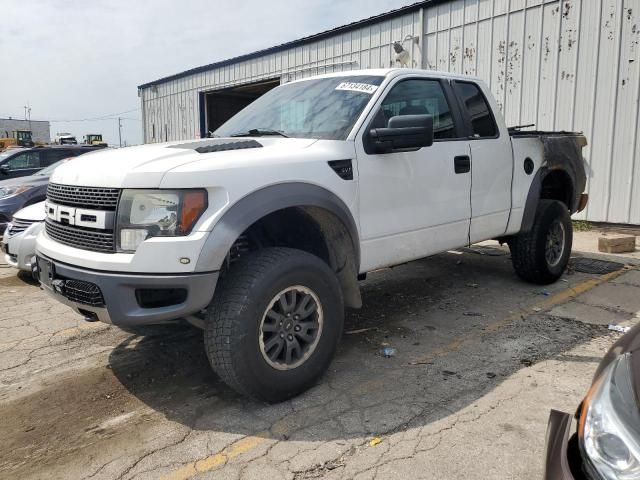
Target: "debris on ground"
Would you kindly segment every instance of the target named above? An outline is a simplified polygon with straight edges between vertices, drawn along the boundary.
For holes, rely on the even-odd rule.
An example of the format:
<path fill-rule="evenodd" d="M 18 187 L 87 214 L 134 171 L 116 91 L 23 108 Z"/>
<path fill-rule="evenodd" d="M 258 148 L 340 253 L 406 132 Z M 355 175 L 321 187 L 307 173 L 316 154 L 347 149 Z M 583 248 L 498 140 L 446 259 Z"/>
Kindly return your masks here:
<path fill-rule="evenodd" d="M 382 439 L 381 438 L 377 436 L 370 440 L 369 445 L 369 446 L 373 447 L 381 443 L 382 441 Z"/>
<path fill-rule="evenodd" d="M 363 333 L 369 331 L 378 330 L 378 327 L 371 327 L 367 328 L 364 328 L 347 331 L 344 333 L 348 335 Z"/>
<path fill-rule="evenodd" d="M 619 325 L 613 324 L 609 324 L 608 327 L 609 330 L 611 330 L 623 333 L 626 333 L 632 328 L 628 326 L 624 327 Z"/>
<path fill-rule="evenodd" d="M 469 283 L 465 285 L 468 287 L 473 288 L 477 288 L 480 286 L 476 283 Z"/>
<path fill-rule="evenodd" d="M 496 377 L 496 373 L 492 372 L 487 372 L 486 375 L 488 378 L 494 378 Z"/>
<path fill-rule="evenodd" d="M 482 313 L 473 311 L 467 311 L 462 313 L 465 316 L 481 317 L 485 316 Z"/>
<path fill-rule="evenodd" d="M 547 296 L 550 296 L 550 292 L 548 290 L 544 289 L 538 292 L 539 295 Z"/>
<path fill-rule="evenodd" d="M 635 252 L 636 237 L 634 235 L 610 233 L 604 233 L 598 239 L 598 251 L 606 253 L 620 253 Z"/>
<path fill-rule="evenodd" d="M 434 362 L 430 360 L 416 360 L 408 363 L 408 365 L 412 366 L 423 365 L 433 365 Z"/>
<path fill-rule="evenodd" d="M 535 312 L 541 312 L 542 310 L 543 309 L 539 307 L 535 307 L 531 309 Z"/>
<path fill-rule="evenodd" d="M 388 358 L 392 357 L 396 355 L 396 349 L 392 347 L 384 347 L 380 352 L 383 357 Z"/>

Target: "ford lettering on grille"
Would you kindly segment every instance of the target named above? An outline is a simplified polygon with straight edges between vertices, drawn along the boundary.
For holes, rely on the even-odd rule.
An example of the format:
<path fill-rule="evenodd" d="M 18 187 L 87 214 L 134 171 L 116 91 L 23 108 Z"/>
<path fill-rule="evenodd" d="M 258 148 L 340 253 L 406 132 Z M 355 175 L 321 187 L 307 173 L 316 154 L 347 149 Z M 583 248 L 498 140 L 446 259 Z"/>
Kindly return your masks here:
<path fill-rule="evenodd" d="M 81 249 L 107 253 L 115 253 L 114 231 L 115 227 L 115 212 L 120 194 L 120 189 L 95 187 L 74 186 L 55 184 L 49 184 L 47 192 L 45 230 L 47 235 L 52 239 L 60 243 Z"/>

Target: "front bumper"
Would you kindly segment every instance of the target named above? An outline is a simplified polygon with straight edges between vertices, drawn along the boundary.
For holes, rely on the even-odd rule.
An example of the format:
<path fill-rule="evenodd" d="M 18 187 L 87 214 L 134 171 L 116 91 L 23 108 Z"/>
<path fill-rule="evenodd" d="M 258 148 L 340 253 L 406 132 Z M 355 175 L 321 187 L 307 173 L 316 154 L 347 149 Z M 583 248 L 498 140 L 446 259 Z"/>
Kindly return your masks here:
<path fill-rule="evenodd" d="M 69 306 L 89 320 L 96 320 L 122 326 L 137 326 L 164 323 L 197 313 L 206 307 L 211 301 L 220 272 L 155 275 L 105 272 L 83 269 L 65 264 L 37 253 L 36 273 L 44 290 L 61 302 Z M 140 292 L 154 292 L 154 298 L 159 298 L 162 302 L 163 292 L 167 292 L 165 299 L 169 298 L 175 290 L 186 291 L 186 296 L 175 303 L 159 306 L 144 305 Z M 80 291 L 84 287 L 86 291 Z"/>
<path fill-rule="evenodd" d="M 551 410 L 546 434 L 544 480 L 601 480 L 594 474 L 585 474 L 585 464 L 582 459 L 576 435 L 571 436 L 572 419 L 572 415 L 555 410 Z"/>
<path fill-rule="evenodd" d="M 36 222 L 23 231 L 10 237 L 6 232 L 2 242 L 2 250 L 5 256 L 5 261 L 11 266 L 18 269 L 26 271 L 31 271 L 31 259 L 35 256 L 36 240 L 37 236 L 43 228 L 42 222 Z"/>

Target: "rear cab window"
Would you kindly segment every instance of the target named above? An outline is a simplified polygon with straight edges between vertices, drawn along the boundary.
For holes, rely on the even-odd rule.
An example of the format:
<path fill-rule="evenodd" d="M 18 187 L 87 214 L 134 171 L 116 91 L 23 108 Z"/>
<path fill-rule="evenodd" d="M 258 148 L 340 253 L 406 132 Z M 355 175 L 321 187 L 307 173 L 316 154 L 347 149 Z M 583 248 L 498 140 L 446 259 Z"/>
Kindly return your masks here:
<path fill-rule="evenodd" d="M 497 138 L 499 133 L 492 111 L 484 95 L 476 83 L 455 80 L 454 85 L 456 93 L 459 98 L 463 113 L 468 119 L 471 126 L 471 138 Z"/>
<path fill-rule="evenodd" d="M 75 150 L 67 149 L 52 149 L 47 151 L 46 152 L 46 156 L 45 167 L 51 165 L 62 159 L 78 155 Z"/>

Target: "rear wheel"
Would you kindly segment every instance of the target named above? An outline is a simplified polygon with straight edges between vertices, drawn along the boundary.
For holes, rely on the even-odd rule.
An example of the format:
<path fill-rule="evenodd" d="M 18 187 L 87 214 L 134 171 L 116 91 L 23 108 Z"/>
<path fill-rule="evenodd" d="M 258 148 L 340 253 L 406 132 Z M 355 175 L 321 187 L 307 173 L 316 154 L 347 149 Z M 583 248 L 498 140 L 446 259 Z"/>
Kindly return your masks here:
<path fill-rule="evenodd" d="M 529 232 L 514 237 L 509 243 L 514 269 L 519 277 L 530 282 L 540 284 L 549 284 L 557 280 L 565 271 L 569 261 L 572 245 L 572 226 L 568 209 L 562 202 L 554 200 L 540 200 L 532 228 Z"/>
<path fill-rule="evenodd" d="M 226 383 L 240 393 L 270 402 L 278 402 L 292 397 L 312 386 L 327 368 L 334 354 L 342 332 L 344 310 L 341 290 L 336 276 L 320 258 L 303 251 L 287 248 L 267 248 L 253 253 L 237 261 L 221 280 L 207 314 L 205 336 L 205 346 L 212 368 Z"/>

